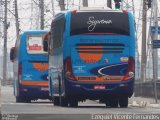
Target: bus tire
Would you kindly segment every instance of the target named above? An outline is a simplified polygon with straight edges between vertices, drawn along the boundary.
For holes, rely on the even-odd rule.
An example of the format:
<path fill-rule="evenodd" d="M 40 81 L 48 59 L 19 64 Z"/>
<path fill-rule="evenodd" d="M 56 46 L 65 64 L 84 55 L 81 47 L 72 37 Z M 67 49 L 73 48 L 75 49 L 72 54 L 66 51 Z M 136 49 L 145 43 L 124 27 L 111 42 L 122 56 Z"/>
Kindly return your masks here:
<path fill-rule="evenodd" d="M 61 100 L 61 106 L 66 107 L 68 107 L 68 101 L 66 97 L 63 97 Z"/>
<path fill-rule="evenodd" d="M 30 99 L 26 99 L 25 102 L 27 103 L 31 103 L 31 100 Z"/>
<path fill-rule="evenodd" d="M 60 105 L 59 97 L 54 97 L 53 101 L 54 105 Z"/>
<path fill-rule="evenodd" d="M 78 100 L 72 98 L 72 99 L 69 100 L 69 106 L 72 107 L 77 107 L 78 105 Z"/>
<path fill-rule="evenodd" d="M 16 96 L 16 103 L 21 103 L 25 102 L 24 99 L 20 98 L 22 97 Z"/>
<path fill-rule="evenodd" d="M 128 106 L 128 97 L 120 97 L 119 100 L 119 106 L 122 108 L 127 108 Z"/>
<path fill-rule="evenodd" d="M 113 97 L 111 98 L 107 101 L 106 102 L 106 107 L 108 107 L 108 106 L 112 108 L 118 108 L 118 98 L 117 97 Z"/>
<path fill-rule="evenodd" d="M 105 104 L 107 108 L 110 107 L 110 102 L 111 101 L 107 100 L 106 99 Z"/>

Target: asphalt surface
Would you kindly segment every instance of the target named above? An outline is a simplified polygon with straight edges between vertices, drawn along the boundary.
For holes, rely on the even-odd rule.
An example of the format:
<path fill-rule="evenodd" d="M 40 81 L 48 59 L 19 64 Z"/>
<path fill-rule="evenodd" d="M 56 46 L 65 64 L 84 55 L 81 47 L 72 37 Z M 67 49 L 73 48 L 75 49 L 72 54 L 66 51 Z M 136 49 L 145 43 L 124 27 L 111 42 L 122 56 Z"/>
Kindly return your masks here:
<path fill-rule="evenodd" d="M 2 92 L 1 99 L 2 104 L 1 106 L 1 110 L 3 117 L 1 118 L 5 118 L 6 116 L 4 115 L 15 114 L 13 115 L 18 115 L 18 120 L 30 120 L 31 117 L 34 120 L 43 120 L 41 119 L 48 120 L 52 119 L 55 120 L 64 120 L 62 119 L 69 120 L 76 119 L 76 120 L 80 119 L 83 120 L 94 119 L 93 115 L 98 114 L 108 115 L 123 114 L 160 114 L 160 108 L 144 107 L 135 107 L 131 105 L 131 101 L 128 108 L 107 108 L 106 109 L 105 104 L 101 104 L 96 101 L 91 101 L 89 100 L 84 103 L 79 103 L 79 106 L 76 108 L 54 106 L 51 101 L 45 100 L 32 101 L 32 103 L 16 103 L 13 94 L 13 90 L 12 86 L 6 86 L 1 88 L 1 94 Z M 133 97 L 132 100 L 134 100 Z"/>

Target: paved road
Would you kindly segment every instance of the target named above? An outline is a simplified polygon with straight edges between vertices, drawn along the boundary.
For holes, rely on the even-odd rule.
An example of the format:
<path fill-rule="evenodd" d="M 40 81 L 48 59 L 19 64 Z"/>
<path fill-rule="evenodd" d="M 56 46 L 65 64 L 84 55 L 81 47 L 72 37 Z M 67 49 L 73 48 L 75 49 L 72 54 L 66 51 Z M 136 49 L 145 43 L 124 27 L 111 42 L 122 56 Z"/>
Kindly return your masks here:
<path fill-rule="evenodd" d="M 41 114 L 43 114 L 43 116 L 41 116 L 42 119 L 45 115 L 49 120 L 49 118 L 53 118 L 53 114 L 58 120 L 58 116 L 66 119 L 65 115 L 62 115 L 63 114 L 70 114 L 75 115 L 75 117 L 80 118 L 82 119 L 83 117 L 87 118 L 88 116 L 90 119 L 93 114 L 149 114 L 147 113 L 154 114 L 160 114 L 160 108 L 153 108 L 143 107 L 145 108 L 137 107 L 132 107 L 130 104 L 128 108 L 106 108 L 104 104 L 100 104 L 95 101 L 88 101 L 84 103 L 80 103 L 78 108 L 71 108 L 55 106 L 49 101 L 45 100 L 40 100 L 36 102 L 28 103 L 15 103 L 15 99 L 12 93 L 13 93 L 12 87 L 10 86 L 6 86 L 8 87 L 2 87 L 2 110 L 2 114 L 40 114 L 36 117 L 40 117 Z M 70 117 L 70 115 L 67 116 L 69 117 L 68 120 Z M 32 118 L 34 117 L 32 116 L 31 116 Z M 74 116 L 72 117 L 73 119 L 74 117 Z M 84 115 L 87 114 L 86 116 Z M 60 113 L 61 115 L 59 115 Z"/>

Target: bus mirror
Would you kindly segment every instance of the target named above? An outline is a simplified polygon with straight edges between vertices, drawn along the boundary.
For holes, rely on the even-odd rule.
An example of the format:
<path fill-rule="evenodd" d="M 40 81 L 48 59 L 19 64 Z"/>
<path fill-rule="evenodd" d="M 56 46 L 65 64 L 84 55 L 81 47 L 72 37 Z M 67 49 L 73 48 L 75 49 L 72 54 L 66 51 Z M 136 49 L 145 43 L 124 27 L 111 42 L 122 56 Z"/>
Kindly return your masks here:
<path fill-rule="evenodd" d="M 14 62 L 14 55 L 15 47 L 12 47 L 10 51 L 10 61 Z"/>
<path fill-rule="evenodd" d="M 46 53 L 48 50 L 48 40 L 44 40 L 43 43 L 43 48 Z"/>

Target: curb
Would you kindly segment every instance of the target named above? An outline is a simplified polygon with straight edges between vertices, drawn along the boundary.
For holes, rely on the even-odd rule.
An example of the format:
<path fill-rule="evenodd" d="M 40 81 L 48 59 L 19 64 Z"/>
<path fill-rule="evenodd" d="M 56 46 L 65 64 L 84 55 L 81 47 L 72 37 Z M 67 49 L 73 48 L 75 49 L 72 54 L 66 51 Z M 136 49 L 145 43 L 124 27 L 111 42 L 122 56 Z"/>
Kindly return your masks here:
<path fill-rule="evenodd" d="M 137 101 L 133 101 L 131 104 L 132 107 L 138 107 L 145 108 L 143 107 L 156 108 L 160 108 L 160 104 L 155 104 L 157 103 L 153 104 L 149 103 L 151 102 L 145 101 L 140 101 L 138 104 Z"/>

